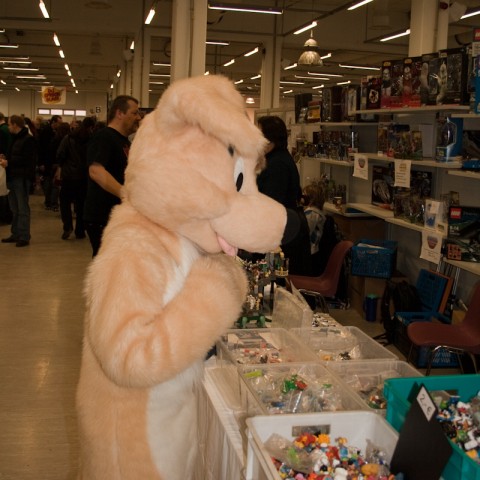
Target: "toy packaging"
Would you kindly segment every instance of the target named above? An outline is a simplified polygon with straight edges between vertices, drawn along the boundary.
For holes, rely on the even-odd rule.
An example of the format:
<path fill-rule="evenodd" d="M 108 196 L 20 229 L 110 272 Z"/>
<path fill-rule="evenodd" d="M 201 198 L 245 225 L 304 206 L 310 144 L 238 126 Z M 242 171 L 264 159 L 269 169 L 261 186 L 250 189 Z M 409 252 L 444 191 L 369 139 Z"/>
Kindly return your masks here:
<path fill-rule="evenodd" d="M 369 109 L 379 109 L 381 105 L 381 93 L 382 81 L 381 77 L 375 77 L 371 76 L 373 77 L 368 77 L 367 83 L 367 87 L 366 108 Z"/>
<path fill-rule="evenodd" d="M 392 209 L 393 199 L 394 170 L 388 166 L 381 166 L 373 165 L 372 170 L 372 188 L 371 203 L 374 205 L 380 206 L 387 209 Z"/>
<path fill-rule="evenodd" d="M 468 64 L 467 49 L 464 47 L 459 48 L 442 50 L 439 52 L 439 56 L 443 61 L 446 57 L 446 67 L 447 81 L 445 94 L 440 103 L 447 104 L 468 104 L 469 100 L 467 84 L 468 70 Z"/>
<path fill-rule="evenodd" d="M 340 86 L 336 86 L 323 89 L 322 112 L 322 122 L 338 122 L 342 121 L 342 94 L 343 88 Z"/>
<path fill-rule="evenodd" d="M 381 96 L 381 108 L 398 108 L 402 106 L 403 102 L 402 98 L 403 82 L 403 60 L 391 60 L 382 62 L 382 73 Z"/>
<path fill-rule="evenodd" d="M 450 116 L 439 116 L 437 119 L 437 136 L 436 159 L 437 162 L 446 162 L 461 161 L 463 130 L 463 118 L 453 118 Z"/>
<path fill-rule="evenodd" d="M 437 105 L 442 104 L 445 97 L 447 84 L 447 78 L 446 57 L 440 58 L 437 54 L 437 56 L 430 58 L 428 62 L 428 105 Z"/>
<path fill-rule="evenodd" d="M 422 57 L 410 57 L 403 60 L 403 80 L 402 101 L 403 107 L 419 107 L 421 104 L 421 78 L 420 80 L 422 65 Z"/>
<path fill-rule="evenodd" d="M 450 206 L 448 217 L 448 237 L 445 242 L 445 248 L 447 259 L 454 260 L 476 262 L 480 262 L 480 207 L 468 206 Z"/>

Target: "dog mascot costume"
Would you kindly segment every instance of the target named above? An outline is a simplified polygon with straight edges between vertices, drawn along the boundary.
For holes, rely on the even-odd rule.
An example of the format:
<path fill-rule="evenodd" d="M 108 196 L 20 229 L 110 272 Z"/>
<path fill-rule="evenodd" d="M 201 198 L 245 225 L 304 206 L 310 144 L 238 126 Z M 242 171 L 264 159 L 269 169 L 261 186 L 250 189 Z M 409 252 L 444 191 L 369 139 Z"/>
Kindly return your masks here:
<path fill-rule="evenodd" d="M 266 143 L 260 131 L 247 117 L 243 99 L 229 80 L 220 76 L 203 76 L 175 82 L 163 95 L 156 109 L 145 117 L 130 150 L 122 201 L 113 211 L 103 236 L 101 249 L 89 268 L 85 289 L 87 301 L 82 362 L 77 398 L 81 452 L 80 479 L 85 480 L 186 480 L 194 478 L 198 440 L 196 392 L 202 381 L 204 357 L 219 336 L 232 326 L 239 315 L 247 292 L 246 276 L 234 256 L 237 248 L 259 252 L 268 252 L 281 244 L 287 222 L 287 212 L 281 205 L 258 192 L 256 182 Z"/>

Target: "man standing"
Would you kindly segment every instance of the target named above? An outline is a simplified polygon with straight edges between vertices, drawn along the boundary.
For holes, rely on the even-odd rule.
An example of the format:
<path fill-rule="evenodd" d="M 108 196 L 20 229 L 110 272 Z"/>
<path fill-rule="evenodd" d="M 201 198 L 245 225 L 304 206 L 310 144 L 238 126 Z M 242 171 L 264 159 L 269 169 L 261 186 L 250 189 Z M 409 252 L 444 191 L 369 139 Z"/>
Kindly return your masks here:
<path fill-rule="evenodd" d="M 4 114 L 0 112 L 0 154 L 7 155 L 11 142 L 11 135 Z"/>
<path fill-rule="evenodd" d="M 139 101 L 130 96 L 123 95 L 115 98 L 109 110 L 107 120 L 108 126 L 100 130 L 90 139 L 87 151 L 87 162 L 89 170 L 89 175 L 84 213 L 85 226 L 92 248 L 94 257 L 97 253 L 100 247 L 102 233 L 108 221 L 112 209 L 115 205 L 120 203 L 121 189 L 124 182 L 124 175 L 127 164 L 130 142 L 127 137 L 136 131 L 140 122 Z"/>
<path fill-rule="evenodd" d="M 6 158 L 0 155 L 0 166 L 6 168 L 7 182 L 7 187 L 9 190 L 8 198 L 13 217 L 12 221 L 10 237 L 2 239 L 2 243 L 15 243 L 17 247 L 23 247 L 29 245 L 30 239 L 30 217 L 29 196 L 30 190 L 35 174 L 35 168 L 37 156 L 37 147 L 35 139 L 30 135 L 24 121 L 23 117 L 16 115 L 12 115 L 9 119 L 8 127 L 12 137 L 12 142 Z"/>

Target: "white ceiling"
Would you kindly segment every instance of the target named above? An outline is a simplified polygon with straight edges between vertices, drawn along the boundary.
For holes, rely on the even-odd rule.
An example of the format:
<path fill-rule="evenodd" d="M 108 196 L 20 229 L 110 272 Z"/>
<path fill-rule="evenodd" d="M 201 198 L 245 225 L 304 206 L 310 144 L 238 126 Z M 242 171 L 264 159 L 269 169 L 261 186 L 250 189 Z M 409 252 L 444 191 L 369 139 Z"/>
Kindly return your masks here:
<path fill-rule="evenodd" d="M 382 60 L 402 58 L 408 55 L 408 36 L 389 42 L 379 42 L 378 38 L 410 27 L 410 0 L 378 0 L 352 11 L 346 8 L 356 2 L 340 0 L 244 0 L 244 4 L 283 7 L 283 16 L 247 13 L 208 11 L 207 39 L 222 39 L 230 42 L 229 47 L 207 46 L 206 57 L 206 69 L 213 73 L 223 73 L 234 81 L 245 80 L 237 87 L 245 93 L 258 94 L 258 80 L 249 80 L 261 71 L 261 53 L 246 58 L 242 55 L 257 46 L 262 50 L 263 42 L 275 34 L 283 38 L 282 67 L 297 61 L 310 31 L 295 36 L 292 32 L 315 19 L 319 22 L 313 33 L 322 54 L 332 53 L 332 57 L 325 60 L 325 66 L 282 71 L 282 80 L 296 80 L 295 75 L 304 75 L 309 71 L 344 74 L 343 80 L 357 80 L 367 72 L 338 68 L 339 63 L 378 66 Z M 107 92 L 119 69 L 124 67 L 124 51 L 128 49 L 133 38 L 146 27 L 152 34 L 151 62 L 169 63 L 172 0 L 158 0 L 155 16 L 150 26 L 144 26 L 143 22 L 153 0 L 44 0 L 51 18 L 44 20 L 36 0 L 0 0 L 0 28 L 5 28 L 5 33 L 0 35 L 0 43 L 19 44 L 19 49 L 0 49 L 0 60 L 13 56 L 27 56 L 32 63 L 29 67 L 39 68 L 38 72 L 22 72 L 28 74 L 43 74 L 52 85 L 71 85 L 63 64 L 68 63 L 78 90 Z M 480 27 L 480 15 L 450 24 L 448 47 L 456 47 L 471 41 L 473 27 Z M 32 80 L 15 78 L 20 72 L 3 69 L 13 64 L 0 63 L 0 78 L 7 83 L 0 88 L 11 89 L 15 87 L 39 89 Z M 66 58 L 62 60 L 53 41 L 53 32 L 58 35 Z M 314 84 L 309 83 L 301 86 L 294 86 L 294 93 L 309 91 Z M 480 1 L 460 0 L 470 9 L 480 6 Z M 151 73 L 168 73 L 168 68 L 151 66 Z M 236 58 L 236 63 L 228 68 L 222 65 L 232 58 Z M 158 93 L 166 86 L 152 85 L 152 92 Z M 327 85 L 335 83 L 321 81 Z"/>

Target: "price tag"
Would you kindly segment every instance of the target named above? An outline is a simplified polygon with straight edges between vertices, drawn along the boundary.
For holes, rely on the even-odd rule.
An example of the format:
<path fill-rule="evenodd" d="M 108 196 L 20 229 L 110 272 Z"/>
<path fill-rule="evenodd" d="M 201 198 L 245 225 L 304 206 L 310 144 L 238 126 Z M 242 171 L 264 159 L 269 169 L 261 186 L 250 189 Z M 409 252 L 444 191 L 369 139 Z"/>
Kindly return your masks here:
<path fill-rule="evenodd" d="M 429 422 L 437 410 L 434 403 L 424 386 L 422 386 L 419 391 L 417 395 L 416 399 L 424 414 Z"/>

